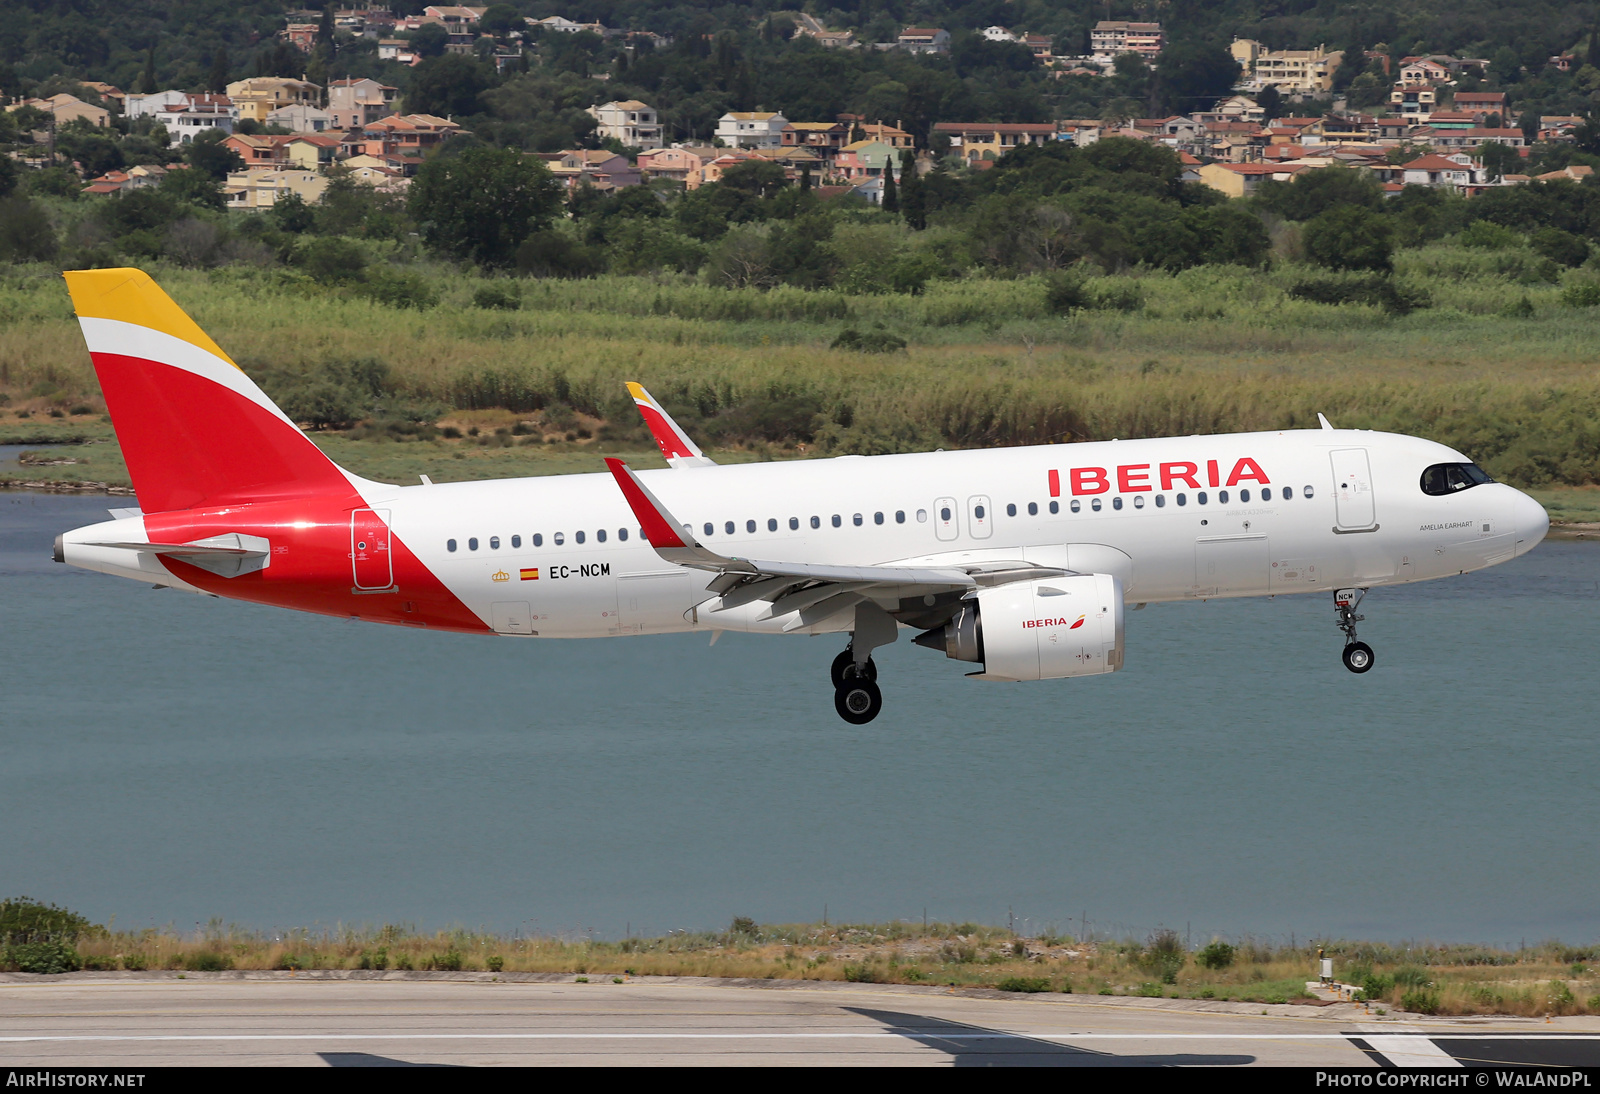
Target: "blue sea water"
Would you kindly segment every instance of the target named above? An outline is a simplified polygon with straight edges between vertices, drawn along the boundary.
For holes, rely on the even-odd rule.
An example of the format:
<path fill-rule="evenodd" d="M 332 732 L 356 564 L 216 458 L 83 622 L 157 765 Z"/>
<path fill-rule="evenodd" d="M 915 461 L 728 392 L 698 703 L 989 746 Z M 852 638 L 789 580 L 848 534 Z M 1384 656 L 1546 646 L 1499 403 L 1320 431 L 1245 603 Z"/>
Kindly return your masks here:
<path fill-rule="evenodd" d="M 705 635 L 562 642 L 472 638 L 358 624 L 162 590 L 51 563 L 54 534 L 101 518 L 122 500 L 7 493 L 0 507 L 0 895 L 30 894 L 127 927 L 221 920 L 261 929 L 393 922 L 608 935 L 724 926 L 734 914 L 765 920 L 963 919 L 1120 936 L 1168 925 L 1188 932 L 1472 941 L 1600 938 L 1597 783 L 1600 779 L 1600 547 L 1549 541 L 1524 558 L 1480 574 L 1368 595 L 1361 635 L 1378 653 L 1375 670 L 1357 678 L 1342 668 L 1330 600 L 1321 596 L 1154 606 L 1128 615 L 1127 670 L 1110 677 L 1016 685 L 966 681 L 968 666 L 902 642 L 877 654 L 886 710 L 871 726 L 850 728 L 834 716 L 826 672 L 840 640 Z"/>

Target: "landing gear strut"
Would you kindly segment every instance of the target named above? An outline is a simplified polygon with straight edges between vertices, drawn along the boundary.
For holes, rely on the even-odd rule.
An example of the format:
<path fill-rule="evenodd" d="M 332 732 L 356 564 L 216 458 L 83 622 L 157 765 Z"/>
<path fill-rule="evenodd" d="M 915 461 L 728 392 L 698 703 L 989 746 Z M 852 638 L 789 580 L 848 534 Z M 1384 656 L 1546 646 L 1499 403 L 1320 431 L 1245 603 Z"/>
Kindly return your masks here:
<path fill-rule="evenodd" d="M 831 677 L 835 690 L 835 709 L 841 718 L 852 725 L 868 724 L 880 713 L 884 701 L 876 683 L 877 669 L 870 655 L 873 649 L 895 642 L 897 625 L 884 609 L 869 600 L 857 606 L 850 645 L 832 662 Z"/>
<path fill-rule="evenodd" d="M 1346 642 L 1341 658 L 1349 672 L 1360 674 L 1369 671 L 1375 662 L 1374 654 L 1370 646 L 1356 639 L 1356 624 L 1364 620 L 1364 616 L 1355 613 L 1367 589 L 1342 589 L 1335 592 L 1334 597 L 1338 628 L 1345 634 Z"/>

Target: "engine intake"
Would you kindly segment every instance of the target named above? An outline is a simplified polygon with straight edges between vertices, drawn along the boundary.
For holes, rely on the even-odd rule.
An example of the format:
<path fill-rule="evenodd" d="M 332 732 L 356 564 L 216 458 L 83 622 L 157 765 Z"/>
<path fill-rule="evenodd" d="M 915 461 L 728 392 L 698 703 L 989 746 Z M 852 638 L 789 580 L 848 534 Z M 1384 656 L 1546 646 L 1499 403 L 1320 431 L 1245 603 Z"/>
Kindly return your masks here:
<path fill-rule="evenodd" d="M 949 622 L 917 637 L 916 644 L 943 651 L 948 658 L 983 663 L 984 672 L 972 674 L 975 678 L 1012 681 L 1064 678 L 1115 672 L 1124 666 L 1124 607 L 1120 580 L 1110 574 L 1091 574 L 1014 583 L 981 591 L 965 602 Z"/>

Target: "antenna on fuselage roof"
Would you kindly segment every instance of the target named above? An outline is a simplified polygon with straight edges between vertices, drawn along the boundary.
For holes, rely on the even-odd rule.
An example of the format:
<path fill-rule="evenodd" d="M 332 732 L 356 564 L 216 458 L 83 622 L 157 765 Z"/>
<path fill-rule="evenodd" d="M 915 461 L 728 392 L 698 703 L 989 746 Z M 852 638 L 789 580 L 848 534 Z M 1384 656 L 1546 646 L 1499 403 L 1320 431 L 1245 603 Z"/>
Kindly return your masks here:
<path fill-rule="evenodd" d="M 1333 430 L 1334 428 L 1325 416 L 1320 412 L 1318 412 L 1317 416 L 1321 429 L 1326 430 Z"/>

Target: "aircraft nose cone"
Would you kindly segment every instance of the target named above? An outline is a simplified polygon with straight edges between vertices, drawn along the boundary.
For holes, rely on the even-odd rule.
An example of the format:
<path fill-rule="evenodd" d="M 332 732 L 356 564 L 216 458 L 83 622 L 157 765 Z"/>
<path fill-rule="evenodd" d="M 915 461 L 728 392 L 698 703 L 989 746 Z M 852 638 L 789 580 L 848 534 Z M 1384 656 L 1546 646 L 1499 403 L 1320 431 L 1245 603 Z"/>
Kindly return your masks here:
<path fill-rule="evenodd" d="M 1515 553 L 1520 556 L 1543 540 L 1548 532 L 1549 524 L 1548 514 L 1540 503 L 1528 495 L 1519 491 L 1513 504 L 1513 524 L 1516 540 Z"/>

